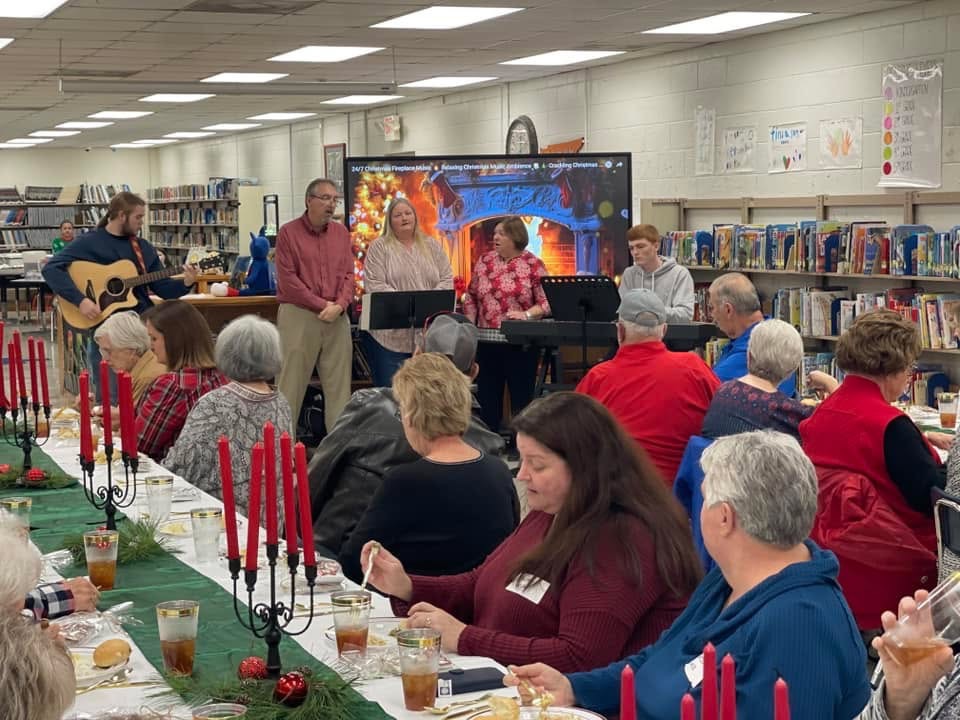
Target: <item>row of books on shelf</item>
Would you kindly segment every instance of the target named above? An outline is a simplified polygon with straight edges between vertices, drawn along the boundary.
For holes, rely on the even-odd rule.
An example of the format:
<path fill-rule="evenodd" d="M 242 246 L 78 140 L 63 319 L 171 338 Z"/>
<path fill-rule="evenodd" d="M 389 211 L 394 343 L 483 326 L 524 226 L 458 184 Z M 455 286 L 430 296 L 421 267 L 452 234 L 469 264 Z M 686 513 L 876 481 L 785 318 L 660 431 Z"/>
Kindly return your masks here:
<path fill-rule="evenodd" d="M 712 231 L 669 231 L 661 238 L 661 254 L 676 259 L 679 264 L 737 270 L 762 270 L 875 275 L 949 277 L 960 278 L 960 225 L 945 232 L 938 232 L 928 225 L 890 225 L 879 222 L 802 221 L 798 223 L 762 225 L 714 225 Z"/>
<path fill-rule="evenodd" d="M 95 226 L 99 221 L 104 211 L 102 207 L 88 206 L 51 206 L 45 207 L 29 206 L 0 210 L 0 225 L 37 226 L 52 228 L 68 221 L 77 226 Z"/>
<path fill-rule="evenodd" d="M 919 364 L 904 394 L 899 400 L 914 405 L 937 406 L 936 398 L 939 393 L 950 390 L 950 379 L 939 364 Z M 801 370 L 798 375 L 798 394 L 803 398 L 816 396 L 808 381 L 809 374 L 814 371 L 824 372 L 842 381 L 845 374 L 837 365 L 834 353 L 830 352 L 804 353 Z"/>
<path fill-rule="evenodd" d="M 158 187 L 147 190 L 147 200 L 152 202 L 187 201 L 196 201 L 216 199 L 237 199 L 237 180 L 232 178 L 210 179 L 207 184 L 190 184 Z"/>
<path fill-rule="evenodd" d="M 110 201 L 117 192 L 131 192 L 131 187 L 127 184 L 112 185 L 98 184 L 87 184 L 85 183 L 80 185 L 79 192 L 76 197 L 76 202 L 92 204 L 109 204 Z"/>
<path fill-rule="evenodd" d="M 7 228 L 0 230 L 0 244 L 7 250 L 18 248 L 43 249 L 50 250 L 53 234 L 50 229 Z"/>
<path fill-rule="evenodd" d="M 114 185 L 82 183 L 78 185 L 64 186 L 25 186 L 22 192 L 15 186 L 11 187 L 0 187 L 0 206 L 8 205 L 37 204 L 54 204 L 67 205 L 75 203 L 82 204 L 108 204 L 113 196 L 120 191 L 130 191 L 130 186 L 125 184 Z"/>
<path fill-rule="evenodd" d="M 204 224 L 208 225 L 221 224 L 238 224 L 238 212 L 236 207 L 226 207 L 221 205 L 217 207 L 189 207 L 162 209 L 151 209 L 149 215 L 149 223 L 154 224 Z"/>
<path fill-rule="evenodd" d="M 218 230 L 202 230 L 180 231 L 151 230 L 149 241 L 157 247 L 172 249 L 189 249 L 203 247 L 222 252 L 239 253 L 239 241 L 238 232 L 233 229 L 222 229 Z"/>

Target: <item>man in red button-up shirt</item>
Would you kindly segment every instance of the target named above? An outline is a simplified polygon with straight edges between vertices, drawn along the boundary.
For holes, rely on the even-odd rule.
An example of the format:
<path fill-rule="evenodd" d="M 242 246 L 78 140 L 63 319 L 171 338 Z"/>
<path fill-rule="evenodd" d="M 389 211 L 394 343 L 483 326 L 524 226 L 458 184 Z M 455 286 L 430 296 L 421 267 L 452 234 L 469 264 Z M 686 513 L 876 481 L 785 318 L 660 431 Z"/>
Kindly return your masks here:
<path fill-rule="evenodd" d="M 305 196 L 305 212 L 301 217 L 282 225 L 277 238 L 275 260 L 277 275 L 277 296 L 279 304 L 277 323 L 285 359 L 278 383 L 279 389 L 289 402 L 295 424 L 298 418 L 305 391 L 315 364 L 322 385 L 326 428 L 330 430 L 349 399 L 352 361 L 352 345 L 349 323 L 345 313 L 353 295 L 353 263 L 349 233 L 343 224 L 331 222 L 338 198 L 337 187 L 332 181 L 320 178 L 309 183 Z"/>

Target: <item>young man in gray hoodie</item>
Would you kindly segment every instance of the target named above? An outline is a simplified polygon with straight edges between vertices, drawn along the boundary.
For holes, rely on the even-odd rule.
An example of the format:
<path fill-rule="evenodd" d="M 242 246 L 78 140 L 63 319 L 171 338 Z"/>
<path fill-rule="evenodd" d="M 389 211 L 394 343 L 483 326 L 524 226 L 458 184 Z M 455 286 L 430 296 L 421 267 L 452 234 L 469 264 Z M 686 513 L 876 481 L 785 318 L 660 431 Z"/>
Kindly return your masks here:
<path fill-rule="evenodd" d="M 661 298 L 666 308 L 666 323 L 691 322 L 693 318 L 694 302 L 694 284 L 690 272 L 673 259 L 659 255 L 660 235 L 656 227 L 649 224 L 640 224 L 630 228 L 626 235 L 629 248 L 634 264 L 623 272 L 619 289 L 621 297 L 630 290 L 643 288 L 652 290 Z"/>

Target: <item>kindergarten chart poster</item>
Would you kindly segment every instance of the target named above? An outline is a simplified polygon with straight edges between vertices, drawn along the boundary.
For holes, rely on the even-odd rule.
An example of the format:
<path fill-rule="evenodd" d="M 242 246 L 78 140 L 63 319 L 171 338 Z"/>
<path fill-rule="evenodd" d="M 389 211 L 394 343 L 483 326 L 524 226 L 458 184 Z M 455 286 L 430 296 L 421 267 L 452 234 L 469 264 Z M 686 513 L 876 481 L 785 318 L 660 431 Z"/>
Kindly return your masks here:
<path fill-rule="evenodd" d="M 805 170 L 807 166 L 807 128 L 806 123 L 792 123 L 794 124 L 774 125 L 769 127 L 769 156 L 768 173 L 774 173 L 792 172 Z"/>
<path fill-rule="evenodd" d="M 943 65 L 940 61 L 920 62 L 888 65 L 884 67 L 882 80 L 881 163 L 880 187 L 936 188 L 941 186 L 942 85 Z"/>
<path fill-rule="evenodd" d="M 757 131 L 756 125 L 726 128 L 723 135 L 723 157 L 724 165 L 723 169 L 725 173 L 742 173 L 754 171 L 754 159 Z"/>
<path fill-rule="evenodd" d="M 858 169 L 862 167 L 862 118 L 847 118 L 843 119 L 821 121 L 819 128 L 820 154 L 820 165 L 824 168 L 840 169 L 845 168 L 854 168 Z"/>
<path fill-rule="evenodd" d="M 697 107 L 695 115 L 695 175 L 712 175 L 714 171 L 715 141 L 715 126 L 716 110 L 712 108 Z"/>

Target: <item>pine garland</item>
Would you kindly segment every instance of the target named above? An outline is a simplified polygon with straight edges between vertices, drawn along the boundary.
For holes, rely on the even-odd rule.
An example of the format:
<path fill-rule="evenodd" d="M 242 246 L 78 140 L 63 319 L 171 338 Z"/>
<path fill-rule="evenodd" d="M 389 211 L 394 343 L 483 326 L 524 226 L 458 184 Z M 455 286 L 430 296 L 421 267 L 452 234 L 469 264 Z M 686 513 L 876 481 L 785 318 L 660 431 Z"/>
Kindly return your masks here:
<path fill-rule="evenodd" d="M 20 487 L 26 489 L 62 489 L 73 485 L 77 483 L 76 478 L 60 473 L 56 474 L 52 474 L 48 472 L 46 478 L 40 481 L 32 481 L 26 482 L 22 485 L 18 485 L 18 480 L 22 473 L 22 466 L 17 465 L 15 466 L 10 466 L 6 472 L 0 473 L 0 490 L 6 490 Z"/>
<path fill-rule="evenodd" d="M 125 519 L 118 522 L 118 564 L 122 565 L 142 561 L 168 553 L 180 552 L 169 545 L 168 541 L 164 537 L 158 540 L 155 536 L 158 522 L 143 519 L 136 522 Z M 70 551 L 76 564 L 81 564 L 85 562 L 85 554 L 82 534 L 74 534 L 64 538 L 64 548 Z"/>
<path fill-rule="evenodd" d="M 164 677 L 171 689 L 162 691 L 167 694 L 172 692 L 180 696 L 188 705 L 195 706 L 208 703 L 238 703 L 247 706 L 245 720 L 359 720 L 363 715 L 363 706 L 369 702 L 355 695 L 349 684 L 331 672 L 328 676 L 321 678 L 315 673 L 305 677 L 309 691 L 303 704 L 295 708 L 288 707 L 273 699 L 275 680 L 243 680 L 232 677 L 206 680 L 201 678 L 168 675 Z"/>

